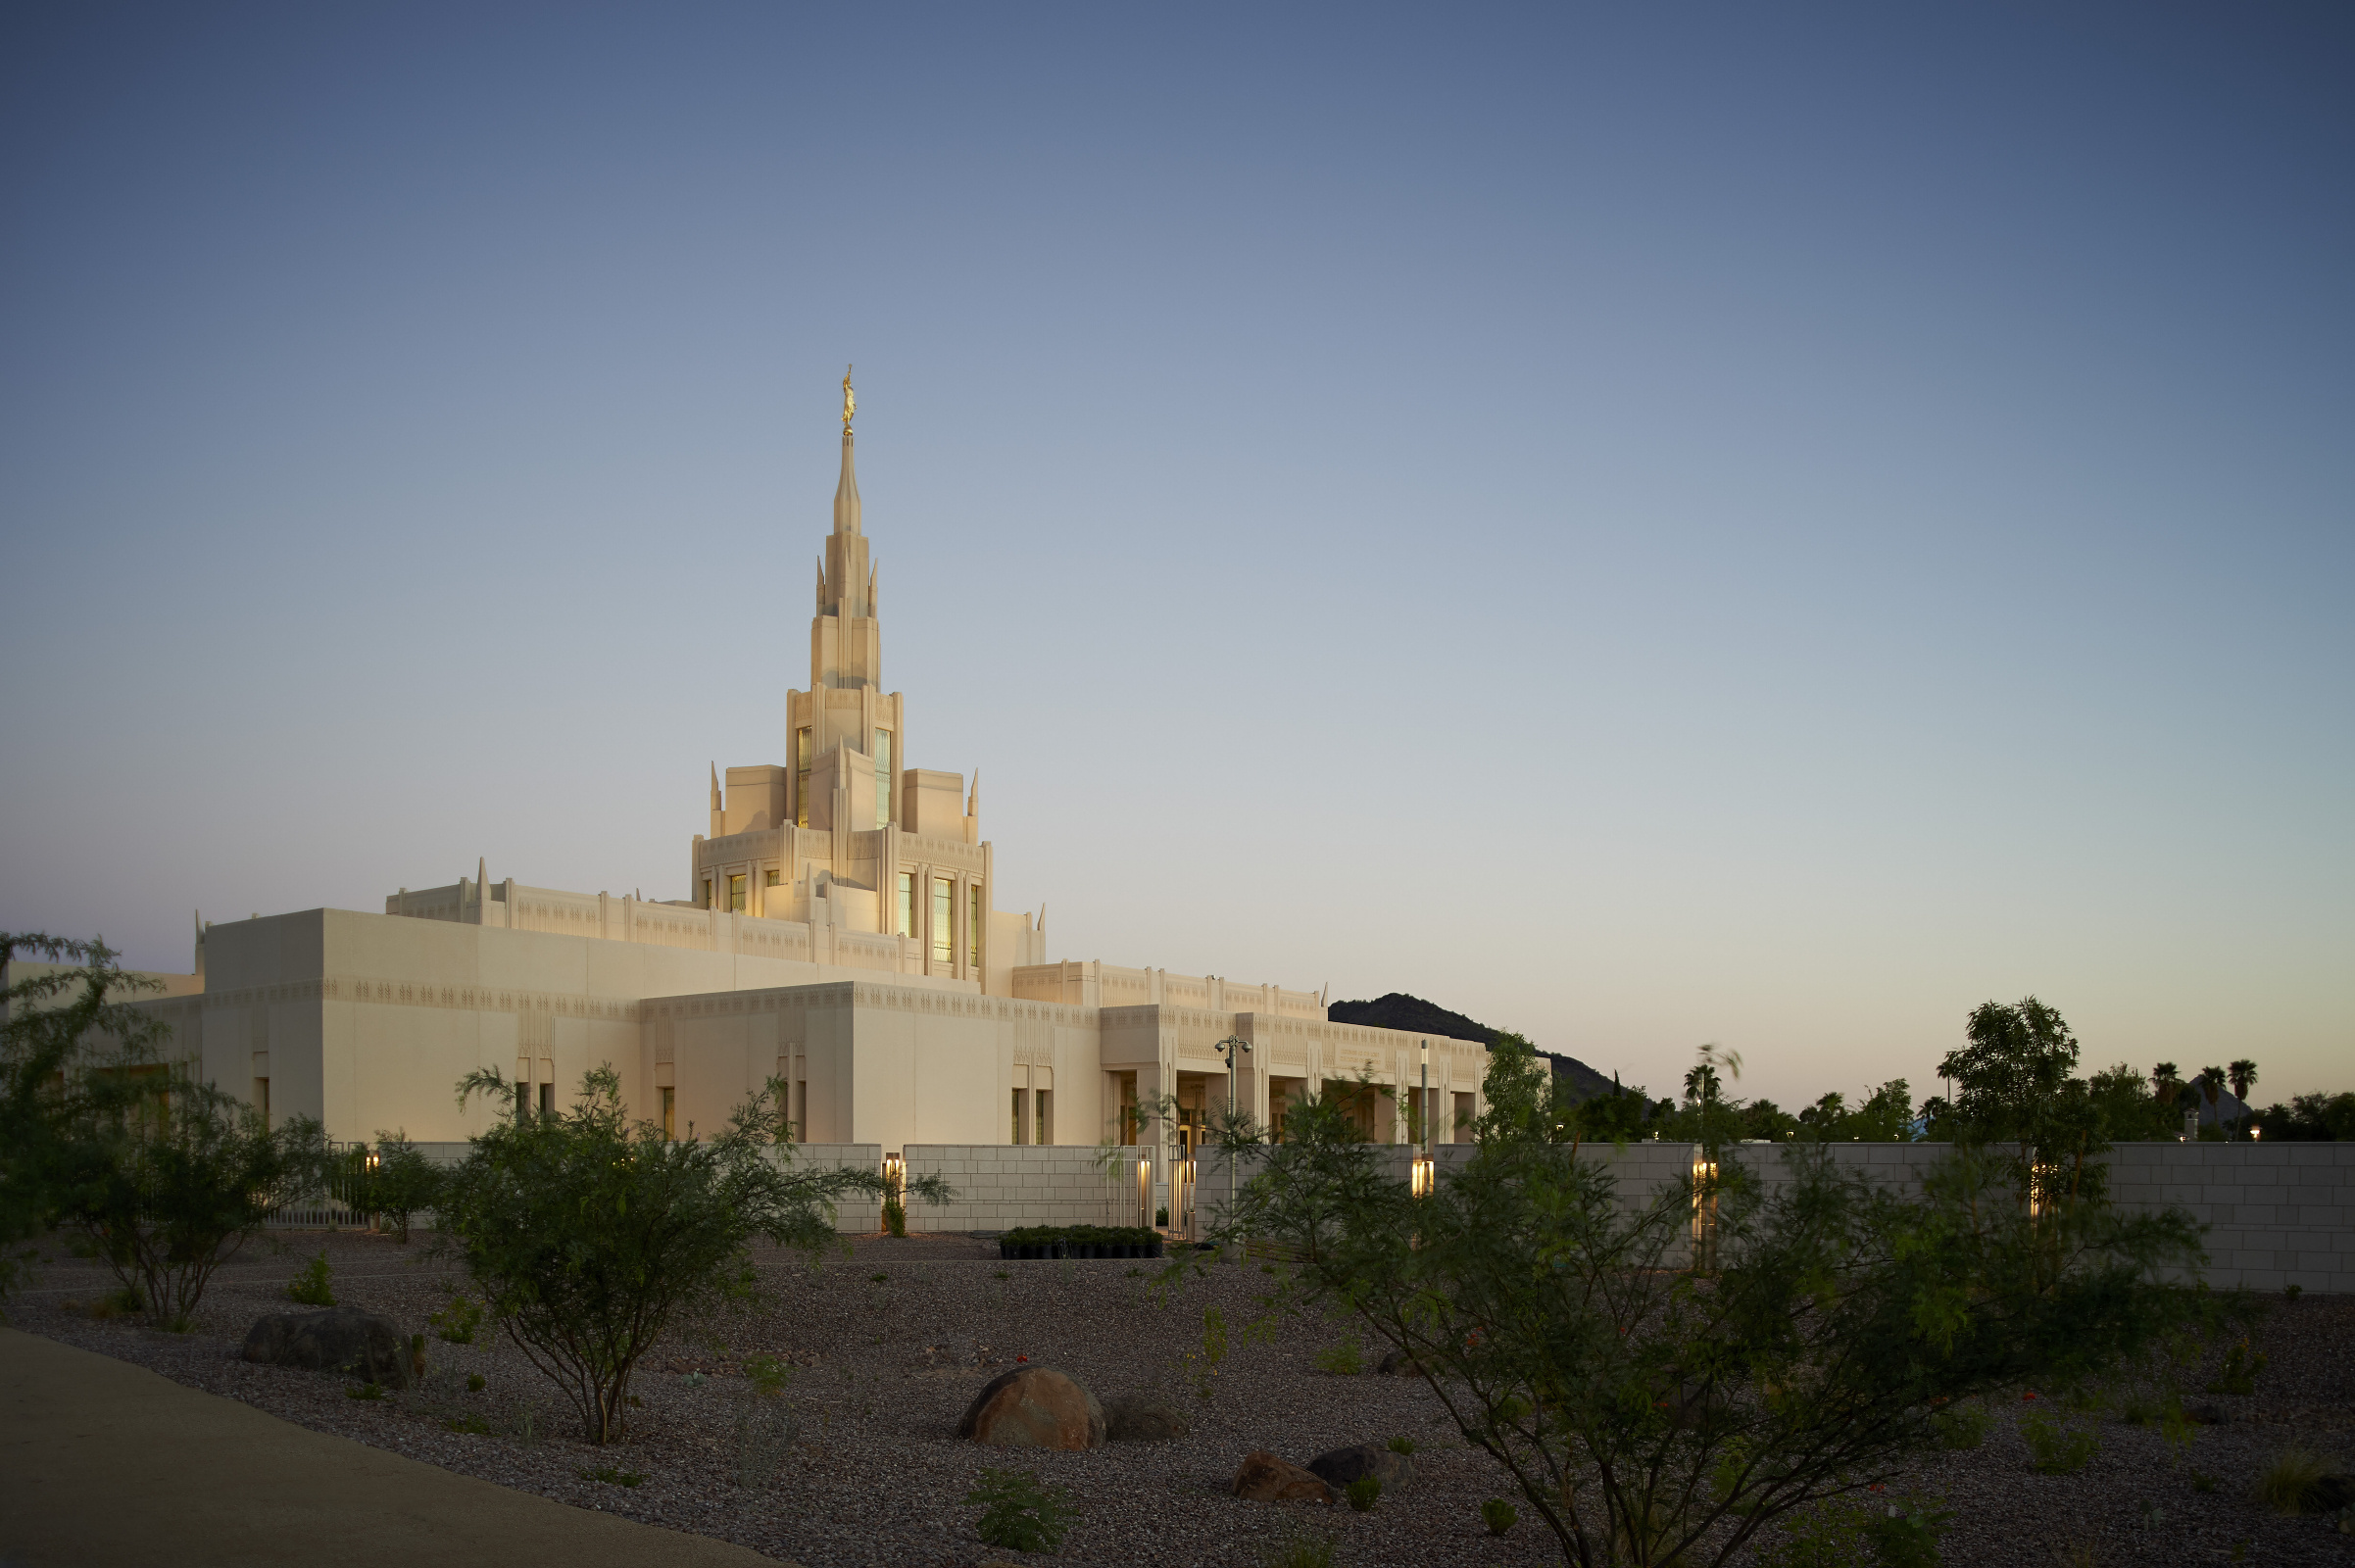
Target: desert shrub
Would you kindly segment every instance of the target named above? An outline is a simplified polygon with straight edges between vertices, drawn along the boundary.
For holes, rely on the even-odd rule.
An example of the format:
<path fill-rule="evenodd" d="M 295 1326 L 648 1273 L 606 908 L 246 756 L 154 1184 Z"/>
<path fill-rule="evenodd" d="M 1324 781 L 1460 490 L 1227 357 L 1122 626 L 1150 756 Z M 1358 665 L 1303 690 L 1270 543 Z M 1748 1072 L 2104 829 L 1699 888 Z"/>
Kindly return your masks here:
<path fill-rule="evenodd" d="M 1367 1474 L 1348 1483 L 1344 1489 L 1345 1497 L 1352 1510 L 1359 1512 L 1369 1511 L 1375 1506 L 1383 1491 L 1383 1486 L 1379 1476 Z"/>
<path fill-rule="evenodd" d="M 268 1128 L 254 1108 L 211 1084 L 169 1071 L 95 1086 L 79 1098 L 63 1143 L 54 1191 L 60 1216 L 75 1227 L 88 1252 L 105 1262 L 124 1290 L 136 1290 L 151 1321 L 169 1328 L 187 1328 L 212 1275 L 239 1251 L 279 1204 L 318 1188 L 326 1155 L 319 1123 L 296 1117 Z"/>
<path fill-rule="evenodd" d="M 487 1381 L 481 1373 L 468 1373 L 466 1386 L 468 1392 L 480 1393 L 487 1387 Z"/>
<path fill-rule="evenodd" d="M 667 1139 L 659 1125 L 627 1117 L 610 1065 L 585 1075 L 581 1096 L 567 1113 L 497 1120 L 449 1176 L 441 1200 L 441 1227 L 502 1330 L 569 1399 L 590 1443 L 613 1442 L 623 1429 L 630 1380 L 643 1356 L 675 1321 L 751 1298 L 759 1285 L 750 1246 L 757 1236 L 817 1255 L 835 1247 L 834 1200 L 848 1192 L 881 1193 L 884 1179 L 871 1170 L 794 1170 L 791 1145 L 778 1143 L 773 1085 L 746 1099 L 717 1137 Z M 496 1068 L 471 1073 L 459 1087 L 461 1102 L 482 1093 L 505 1105 L 512 1090 Z M 909 1179 L 907 1190 L 935 1202 L 953 1195 L 941 1177 Z"/>
<path fill-rule="evenodd" d="M 1850 1495 L 1824 1499 L 1791 1516 L 1780 1539 L 1759 1556 L 1760 1568 L 1856 1568 L 1862 1564 L 1879 1568 L 1939 1568 L 1938 1541 L 1951 1525 L 1951 1511 L 1910 1500 L 1891 1502 Z"/>
<path fill-rule="evenodd" d="M 389 1224 L 401 1245 L 409 1244 L 414 1215 L 438 1207 L 448 1169 L 430 1160 L 409 1140 L 404 1130 L 388 1134 L 379 1131 L 371 1162 L 361 1190 L 363 1207 Z"/>
<path fill-rule="evenodd" d="M 97 941 L 83 942 L 33 933 L 0 933 L 0 968 L 19 958 L 76 965 L 13 979 L 0 994 L 0 1303 L 28 1282 L 37 1252 L 25 1245 L 64 1218 L 59 1183 L 73 1161 L 69 1147 L 77 1113 L 89 1108 L 85 1102 L 125 1088 L 126 1070 L 147 1065 L 166 1026 L 126 1004 L 141 992 L 158 989 L 157 983 L 120 969 L 115 952 Z"/>
<path fill-rule="evenodd" d="M 781 1356 L 764 1353 L 756 1353 L 745 1358 L 744 1369 L 755 1393 L 763 1396 L 781 1394 L 794 1370 L 793 1362 Z"/>
<path fill-rule="evenodd" d="M 475 1333 L 484 1315 L 483 1308 L 470 1297 L 454 1291 L 443 1306 L 427 1314 L 427 1322 L 439 1338 L 448 1343 L 466 1345 L 473 1343 Z"/>
<path fill-rule="evenodd" d="M 1929 1173 L 1918 1198 L 1889 1191 L 1837 1163 L 1823 1145 L 1790 1145 L 1773 1191 L 1735 1167 L 1700 1195 L 1689 1183 L 1629 1202 L 1600 1159 L 1575 1142 L 1556 1142 L 1550 1077 L 1525 1046 L 1499 1039 L 1490 1060 L 1484 1114 L 1470 1157 L 1436 1193 L 1414 1198 L 1335 1110 L 1309 1101 L 1288 1107 L 1286 1131 L 1223 1221 L 1225 1238 L 1257 1238 L 1287 1250 L 1294 1271 L 1270 1309 L 1338 1310 L 1420 1366 L 1461 1434 L 1508 1471 L 1568 1560 L 1704 1568 L 1745 1554 L 1760 1530 L 1796 1511 L 1891 1477 L 1938 1442 L 1936 1413 L 1951 1403 L 2038 1384 L 2059 1388 L 2100 1377 L 2193 1316 L 2195 1292 L 2166 1279 L 2198 1263 L 2197 1230 L 2184 1212 L 2119 1213 L 2082 1167 L 2049 1184 L 2049 1203 L 2013 1202 L 2002 1159 L 1962 1149 Z M 1714 1263 L 1697 1271 L 1688 1263 L 1696 1199 L 1715 1198 Z"/>
<path fill-rule="evenodd" d="M 2236 1396 L 2252 1396 L 2256 1379 L 2267 1366 L 2267 1357 L 2263 1352 L 2253 1351 L 2249 1341 L 2245 1337 L 2229 1348 L 2216 1379 L 2207 1386 L 2210 1393 Z"/>
<path fill-rule="evenodd" d="M 1483 1524 L 1491 1535 L 1501 1537 L 1511 1530 L 1517 1522 L 1518 1516 L 1517 1510 L 1510 1502 L 1500 1498 L 1492 1498 L 1483 1502 L 1480 1511 Z"/>
<path fill-rule="evenodd" d="M 896 1196 L 886 1197 L 881 1209 L 881 1217 L 884 1231 L 892 1237 L 905 1238 L 907 1234 L 905 1205 Z"/>
<path fill-rule="evenodd" d="M 2098 1448 L 2099 1441 L 2097 1431 L 2074 1429 L 2044 1411 L 2030 1412 L 2020 1423 L 2020 1431 L 2031 1451 L 2033 1467 L 2038 1473 L 2055 1475 L 2072 1474 L 2083 1468 Z"/>
<path fill-rule="evenodd" d="M 1315 1352 L 1311 1362 L 1317 1371 L 1339 1376 L 1355 1376 L 1363 1371 L 1363 1355 L 1358 1342 L 1352 1337 L 1347 1337 Z"/>
<path fill-rule="evenodd" d="M 577 1472 L 582 1479 L 628 1488 L 636 1488 L 649 1478 L 646 1474 L 617 1466 L 611 1465 L 584 1469 Z"/>
<path fill-rule="evenodd" d="M 2254 1498 L 2262 1505 L 2281 1514 L 2293 1515 L 2320 1508 L 2323 1478 L 2331 1471 L 2328 1461 L 2301 1446 L 2291 1446 L 2279 1451 L 2260 1474 L 2254 1486 Z"/>
<path fill-rule="evenodd" d="M 1936 1410 L 1932 1418 L 1934 1434 L 1938 1446 L 1952 1450 L 1975 1449 L 1981 1446 L 1993 1419 L 1984 1405 L 1973 1399 L 1949 1403 Z"/>
<path fill-rule="evenodd" d="M 381 1384 L 371 1380 L 360 1385 L 347 1387 L 345 1391 L 347 1397 L 357 1400 L 371 1401 L 381 1401 L 387 1397 L 387 1392 Z"/>
<path fill-rule="evenodd" d="M 1300 1533 L 1289 1536 L 1267 1548 L 1260 1557 L 1260 1568 L 1335 1568 L 1337 1560 L 1337 1541 L 1332 1537 Z"/>
<path fill-rule="evenodd" d="M 331 1286 L 331 1265 L 323 1248 L 287 1285 L 284 1292 L 288 1298 L 299 1303 L 323 1307 L 336 1305 Z"/>
<path fill-rule="evenodd" d="M 963 1501 L 985 1508 L 976 1528 L 984 1544 L 1021 1551 L 1053 1551 L 1058 1546 L 1076 1513 L 1063 1491 L 1042 1487 L 1034 1473 L 1005 1469 L 984 1469 L 976 1485 Z"/>
<path fill-rule="evenodd" d="M 1390 1450 L 1404 1456 L 1411 1456 L 1417 1449 L 1419 1446 L 1411 1437 L 1400 1435 L 1389 1439 L 1387 1446 Z"/>
<path fill-rule="evenodd" d="M 444 1417 L 442 1421 L 443 1430 L 455 1434 L 477 1435 L 490 1435 L 492 1430 L 487 1420 L 478 1413 L 465 1412 Z"/>

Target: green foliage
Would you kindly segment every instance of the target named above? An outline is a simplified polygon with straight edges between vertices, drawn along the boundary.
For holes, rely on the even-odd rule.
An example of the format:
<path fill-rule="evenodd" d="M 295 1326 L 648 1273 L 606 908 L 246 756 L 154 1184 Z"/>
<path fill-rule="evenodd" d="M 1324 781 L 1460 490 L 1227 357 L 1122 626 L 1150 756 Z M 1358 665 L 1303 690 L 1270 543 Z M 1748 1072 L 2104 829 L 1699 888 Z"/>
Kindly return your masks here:
<path fill-rule="evenodd" d="M 630 1120 L 622 1106 L 617 1076 L 606 1066 L 586 1074 L 580 1097 L 566 1112 L 496 1121 L 449 1176 L 441 1198 L 441 1227 L 502 1329 L 571 1401 L 588 1442 L 611 1443 L 622 1432 L 631 1377 L 642 1357 L 675 1321 L 751 1298 L 758 1284 L 750 1248 L 756 1236 L 816 1255 L 834 1247 L 834 1201 L 848 1192 L 881 1194 L 884 1180 L 874 1171 L 793 1169 L 791 1145 L 777 1142 L 772 1086 L 746 1099 L 717 1137 L 669 1139 L 656 1123 Z M 472 1074 L 459 1086 L 461 1102 L 480 1092 L 504 1106 L 511 1089 L 495 1068 Z M 935 1202 L 952 1196 L 945 1182 L 934 1176 L 910 1180 L 907 1190 Z"/>
<path fill-rule="evenodd" d="M 2098 1433 L 2093 1430 L 2073 1428 L 2043 1409 L 2031 1411 L 2020 1423 L 2020 1431 L 2031 1451 L 2033 1467 L 2037 1473 L 2059 1475 L 2074 1474 L 2087 1463 L 2099 1446 Z"/>
<path fill-rule="evenodd" d="M 976 1530 L 985 1544 L 1021 1551 L 1053 1551 L 1058 1546 L 1077 1511 L 1070 1506 L 1068 1494 L 1057 1489 L 1043 1489 L 1034 1473 L 1011 1470 L 984 1469 L 976 1486 L 964 1498 L 965 1503 L 985 1508 Z"/>
<path fill-rule="evenodd" d="M 896 1195 L 886 1198 L 882 1205 L 881 1216 L 884 1230 L 888 1235 L 899 1238 L 905 1238 L 907 1234 L 907 1219 L 905 1205 Z"/>
<path fill-rule="evenodd" d="M 400 1244 L 409 1243 L 414 1215 L 438 1207 L 447 1178 L 447 1169 L 430 1160 L 408 1139 L 405 1130 L 387 1134 L 380 1131 L 362 1189 L 362 1207 L 390 1222 Z"/>
<path fill-rule="evenodd" d="M 2355 1141 L 2355 1092 L 2344 1092 L 2333 1095 L 2318 1093 L 2293 1096 L 2287 1104 L 2277 1102 L 2253 1119 L 2265 1142 L 2287 1141 Z"/>
<path fill-rule="evenodd" d="M 793 1363 L 781 1356 L 760 1352 L 745 1358 L 744 1369 L 755 1393 L 760 1396 L 774 1396 L 782 1393 L 794 1370 Z"/>
<path fill-rule="evenodd" d="M 2293 1515 L 2321 1508 L 2324 1478 L 2330 1473 L 2331 1467 L 2324 1458 L 2299 1445 L 2281 1449 L 2260 1474 L 2254 1486 L 2254 1497 L 2260 1504 L 2281 1514 Z"/>
<path fill-rule="evenodd" d="M 1938 1539 L 1951 1527 L 1951 1511 L 1916 1503 L 1887 1502 L 1851 1494 L 1826 1499 L 1794 1514 L 1778 1543 L 1758 1556 L 1761 1568 L 1854 1568 L 1868 1564 L 1883 1568 L 1939 1568 Z"/>
<path fill-rule="evenodd" d="M 387 1392 L 382 1385 L 374 1381 L 369 1381 L 360 1385 L 347 1387 L 345 1392 L 347 1397 L 357 1400 L 371 1401 L 381 1401 L 387 1397 Z"/>
<path fill-rule="evenodd" d="M 468 1392 L 481 1392 L 486 1388 L 487 1384 L 485 1377 L 479 1373 L 468 1373 L 466 1380 L 466 1388 Z"/>
<path fill-rule="evenodd" d="M 2072 1076 L 2080 1047 L 2058 1010 L 2031 996 L 2012 1005 L 1988 1002 L 1974 1009 L 1966 1023 L 1967 1046 L 1943 1057 L 1938 1072 L 1956 1082 L 1955 1103 L 1939 1130 L 1959 1143 L 1981 1148 L 2005 1147 L 2004 1171 L 2014 1203 L 2036 1214 L 2054 1214 L 2080 1200 L 2098 1203 L 2106 1198 L 2106 1167 L 2099 1159 L 2110 1144 L 2101 1108 L 2087 1080 Z"/>
<path fill-rule="evenodd" d="M 1398 1435 L 1391 1438 L 1387 1445 L 1389 1450 L 1404 1456 L 1411 1456 L 1418 1448 L 1418 1445 L 1410 1436 Z"/>
<path fill-rule="evenodd" d="M 1212 1398 L 1216 1391 L 1216 1382 L 1228 1353 L 1228 1336 L 1224 1316 L 1219 1307 L 1213 1304 L 1204 1307 L 1202 1336 L 1198 1349 L 1186 1353 L 1183 1358 L 1183 1375 L 1201 1398 L 1206 1401 Z"/>
<path fill-rule="evenodd" d="M 1150 1246 L 1162 1240 L 1155 1231 L 1145 1227 L 1111 1227 L 1082 1224 L 1078 1225 L 1022 1227 L 1003 1232 L 999 1238 L 1002 1244 L 1014 1247 L 1062 1245 L 1067 1249 L 1085 1246 Z"/>
<path fill-rule="evenodd" d="M 443 1306 L 427 1314 L 427 1323 L 441 1340 L 451 1344 L 471 1345 L 484 1314 L 483 1308 L 471 1297 L 453 1291 Z"/>
<path fill-rule="evenodd" d="M 620 1467 L 610 1465 L 592 1468 L 585 1468 L 577 1472 L 582 1479 L 628 1488 L 637 1488 L 649 1478 L 646 1474 Z"/>
<path fill-rule="evenodd" d="M 94 1072 L 78 1085 L 70 1074 L 66 1088 L 67 1117 L 49 1174 L 56 1216 L 74 1226 L 125 1291 L 136 1291 L 152 1322 L 168 1328 L 187 1328 L 213 1273 L 237 1253 L 276 1206 L 319 1188 L 326 1152 L 318 1123 L 291 1117 L 268 1128 L 252 1106 L 206 1082 L 160 1069 L 109 1081 Z"/>
<path fill-rule="evenodd" d="M 1776 1520 L 1890 1476 L 1939 1444 L 1938 1412 L 1981 1396 L 2093 1379 L 2194 1316 L 2196 1293 L 2165 1282 L 2170 1269 L 2197 1267 L 2196 1228 L 2185 1213 L 2120 1214 L 2090 1193 L 2034 1216 L 2005 1199 L 2001 1163 L 1966 1148 L 1928 1174 L 1918 1199 L 1893 1194 L 1805 1143 L 1785 1150 L 1783 1181 L 1771 1194 L 1738 1167 L 1717 1185 L 1716 1264 L 1704 1273 L 1686 1266 L 1694 1207 L 1691 1186 L 1626 1199 L 1603 1162 L 1557 1139 L 1549 1074 L 1524 1050 L 1498 1043 L 1473 1155 L 1437 1193 L 1418 1200 L 1321 1104 L 1298 1103 L 1226 1225 L 1283 1248 L 1295 1263 L 1279 1309 L 1339 1310 L 1424 1368 L 1461 1434 L 1509 1472 L 1569 1561 L 1695 1567 L 1734 1559 Z"/>
<path fill-rule="evenodd" d="M 1156 1208 L 1155 1215 L 1155 1226 L 1166 1228 L 1169 1223 L 1169 1211 L 1166 1205 L 1161 1205 Z"/>
<path fill-rule="evenodd" d="M 2248 1396 L 2254 1394 L 2256 1378 L 2265 1370 L 2268 1358 L 2263 1352 L 2253 1351 L 2249 1340 L 2245 1337 L 2229 1348 L 2216 1379 L 2208 1385 L 2208 1392 L 2233 1396 Z"/>
<path fill-rule="evenodd" d="M 464 1412 L 459 1414 L 445 1416 L 442 1421 L 443 1430 L 455 1434 L 479 1435 L 490 1435 L 492 1429 L 486 1419 L 477 1412 Z"/>
<path fill-rule="evenodd" d="M 1336 1568 L 1338 1546 L 1335 1538 L 1296 1532 L 1263 1551 L 1260 1560 L 1261 1568 Z"/>
<path fill-rule="evenodd" d="M 1366 1474 L 1347 1484 L 1344 1490 L 1346 1499 L 1352 1511 L 1367 1512 L 1375 1506 L 1383 1491 L 1383 1483 L 1378 1475 Z"/>
<path fill-rule="evenodd" d="M 1993 1418 L 1983 1404 L 1974 1399 L 1947 1403 L 1937 1409 L 1932 1417 L 1934 1434 L 1938 1446 L 1951 1450 L 1975 1449 L 1982 1446 Z"/>
<path fill-rule="evenodd" d="M 323 1307 L 334 1306 L 335 1300 L 331 1286 L 331 1265 L 323 1248 L 286 1286 L 285 1296 L 298 1303 Z"/>
<path fill-rule="evenodd" d="M 1480 1511 L 1483 1524 L 1492 1536 L 1501 1537 L 1511 1530 L 1518 1520 L 1518 1510 L 1508 1501 L 1501 1498 L 1492 1498 L 1483 1502 Z"/>
<path fill-rule="evenodd" d="M 1312 1364 L 1316 1370 L 1336 1376 L 1356 1376 L 1363 1371 L 1363 1354 L 1359 1342 L 1351 1335 L 1314 1352 Z"/>
<path fill-rule="evenodd" d="M 32 972 L 12 978 L 0 998 L 0 1303 L 28 1283 L 37 1253 L 25 1245 L 65 1217 L 60 1187 L 74 1161 L 70 1148 L 74 1124 L 96 1108 L 124 1106 L 132 1071 L 147 1064 L 166 1032 L 159 1022 L 127 1005 L 128 1000 L 159 985 L 120 969 L 115 952 L 99 941 L 82 942 L 35 933 L 0 933 L 0 965 L 39 964 Z"/>

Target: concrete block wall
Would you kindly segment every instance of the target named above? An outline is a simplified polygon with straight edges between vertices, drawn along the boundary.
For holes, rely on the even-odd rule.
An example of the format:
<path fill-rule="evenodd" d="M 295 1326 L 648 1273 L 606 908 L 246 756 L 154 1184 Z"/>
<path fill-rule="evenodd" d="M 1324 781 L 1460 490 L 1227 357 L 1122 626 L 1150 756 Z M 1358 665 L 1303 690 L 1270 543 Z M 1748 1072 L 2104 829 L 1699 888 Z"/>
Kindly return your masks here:
<path fill-rule="evenodd" d="M 2293 1283 L 2310 1292 L 2355 1294 L 2355 1143 L 2166 1143 L 2117 1145 L 2110 1157 L 2112 1198 L 2123 1206 L 2153 1208 L 2180 1203 L 2207 1227 L 2208 1280 L 2214 1287 L 2276 1291 Z"/>
<path fill-rule="evenodd" d="M 998 1231 L 1035 1225 L 1069 1224 L 1135 1225 L 1138 1192 L 1131 1156 L 1121 1173 L 1108 1174 L 1099 1166 L 1094 1146 L 909 1146 L 903 1151 L 910 1177 L 937 1172 L 957 1188 L 957 1198 L 944 1206 L 911 1201 L 907 1214 L 909 1232 Z"/>

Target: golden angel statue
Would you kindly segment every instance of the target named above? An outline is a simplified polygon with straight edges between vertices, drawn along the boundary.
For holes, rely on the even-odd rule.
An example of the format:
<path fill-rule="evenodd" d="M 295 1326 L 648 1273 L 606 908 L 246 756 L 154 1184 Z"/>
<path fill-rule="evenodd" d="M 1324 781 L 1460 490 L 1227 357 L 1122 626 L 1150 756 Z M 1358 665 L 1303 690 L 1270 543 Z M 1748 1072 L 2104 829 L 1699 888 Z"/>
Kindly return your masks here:
<path fill-rule="evenodd" d="M 846 365 L 846 374 L 843 384 L 843 421 L 847 430 L 851 426 L 856 407 L 856 398 L 852 383 L 851 370 L 852 367 Z"/>

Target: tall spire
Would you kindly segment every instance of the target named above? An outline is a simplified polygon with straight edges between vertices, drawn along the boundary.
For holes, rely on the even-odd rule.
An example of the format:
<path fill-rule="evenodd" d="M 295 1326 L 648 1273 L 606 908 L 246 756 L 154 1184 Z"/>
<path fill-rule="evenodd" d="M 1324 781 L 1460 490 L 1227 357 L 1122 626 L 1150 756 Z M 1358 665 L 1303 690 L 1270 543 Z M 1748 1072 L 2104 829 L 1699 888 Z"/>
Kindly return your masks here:
<path fill-rule="evenodd" d="M 854 463 L 855 436 L 852 424 L 856 402 L 848 367 L 843 384 L 844 396 L 842 457 L 842 470 L 834 505 L 834 532 L 856 534 L 860 533 L 860 507 Z"/>

